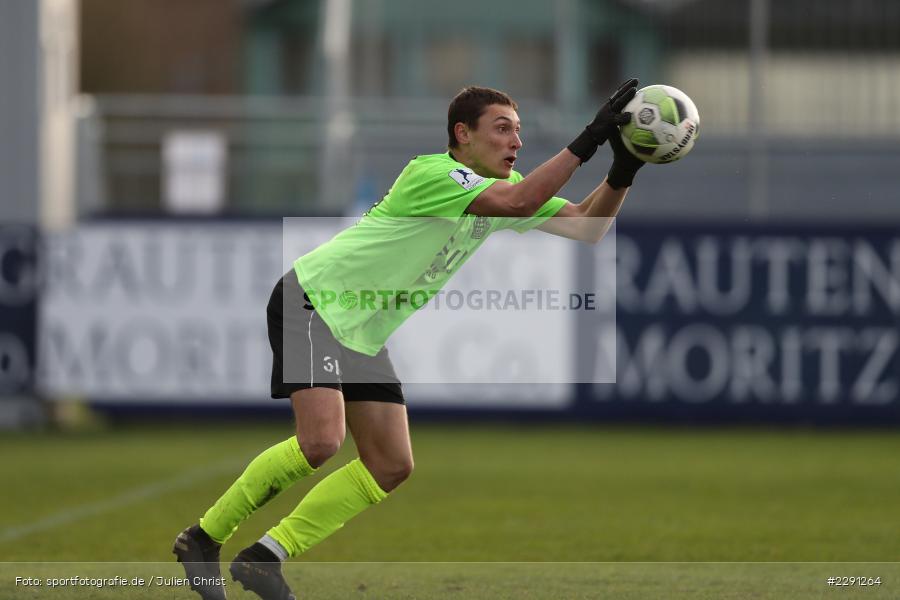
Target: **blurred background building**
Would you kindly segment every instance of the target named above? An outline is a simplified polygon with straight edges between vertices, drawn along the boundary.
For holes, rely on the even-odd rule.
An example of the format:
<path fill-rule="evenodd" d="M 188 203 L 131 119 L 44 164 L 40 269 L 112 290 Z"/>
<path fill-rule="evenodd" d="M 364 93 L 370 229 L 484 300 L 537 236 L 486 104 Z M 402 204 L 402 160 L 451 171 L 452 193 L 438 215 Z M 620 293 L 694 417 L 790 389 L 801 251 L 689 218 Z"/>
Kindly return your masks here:
<path fill-rule="evenodd" d="M 526 173 L 568 142 L 621 80 L 635 75 L 645 84 L 663 82 L 681 88 L 695 100 L 702 118 L 702 137 L 687 161 L 644 169 L 623 215 L 631 224 L 647 223 L 646 239 L 684 226 L 686 244 L 749 222 L 753 234 L 815 235 L 815 230 L 791 230 L 814 223 L 852 249 L 857 238 L 839 227 L 857 226 L 862 240 L 879 239 L 873 271 L 884 274 L 882 326 L 895 329 L 900 258 L 890 253 L 894 239 L 882 229 L 872 238 L 865 226 L 890 227 L 900 222 L 900 169 L 900 4 L 892 0 L 604 0 L 415 2 L 411 0 L 0 0 L 0 91 L 2 222 L 38 224 L 41 233 L 109 219 L 224 217 L 243 220 L 286 216 L 357 215 L 382 195 L 412 155 L 442 151 L 446 144 L 445 113 L 448 100 L 465 84 L 502 88 L 519 101 L 525 145 L 518 169 Z M 561 195 L 578 200 L 605 174 L 607 158 L 604 151 L 576 175 Z M 16 256 L 27 265 L 34 253 L 18 250 Z M 887 371 L 896 372 L 897 357 L 892 348 Z M 851 252 L 837 249 L 833 263 Z M 804 295 L 807 288 L 792 288 L 786 293 Z M 835 287 L 852 275 L 836 275 Z"/>
<path fill-rule="evenodd" d="M 444 6 L 401 0 L 343 0 L 335 2 L 258 1 L 72 0 L 32 3 L 6 0 L 6 39 L 24 60 L 8 69 L 24 83 L 19 94 L 43 94 L 44 152 L 65 152 L 51 160 L 56 172 L 44 197 L 56 213 L 69 211 L 66 190 L 75 190 L 76 214 L 165 212 L 166 139 L 185 128 L 206 133 L 210 167 L 220 181 L 221 204 L 200 205 L 234 214 L 335 212 L 384 192 L 405 157 L 443 147 L 442 116 L 448 99 L 465 83 L 488 84 L 508 91 L 521 102 L 528 148 L 523 168 L 535 164 L 577 128 L 606 94 L 626 76 L 677 83 L 702 107 L 704 142 L 690 163 L 648 175 L 649 185 L 668 184 L 665 202 L 655 190 L 634 214 L 676 216 L 684 211 L 714 217 L 736 215 L 806 218 L 811 213 L 878 218 L 894 208 L 883 196 L 893 185 L 890 166 L 900 112 L 897 105 L 899 7 L 888 0 L 863 0 L 856 2 L 649 0 L 463 3 Z M 870 192 L 852 203 L 841 202 L 854 178 L 866 178 Z M 580 197 L 592 178 L 576 178 L 570 195 Z M 22 95 L 23 112 L 37 105 Z M 76 152 L 72 152 L 71 127 L 77 129 Z M 339 168 L 341 184 L 331 181 Z"/>
<path fill-rule="evenodd" d="M 630 210 L 633 216 L 753 217 L 879 217 L 897 212 L 888 195 L 896 183 L 890 168 L 900 117 L 900 7 L 889 0 L 803 2 L 799 0 L 581 0 L 439 4 L 397 0 L 175 2 L 154 0 L 82 0 L 77 38 L 81 40 L 78 154 L 91 162 L 80 170 L 80 214 L 164 211 L 165 140 L 171 131 L 186 128 L 219 134 L 228 161 L 222 164 L 222 209 L 233 214 L 318 214 L 344 210 L 383 194 L 408 156 L 442 149 L 446 101 L 464 84 L 477 83 L 506 90 L 521 103 L 526 145 L 522 169 L 538 164 L 571 136 L 619 81 L 634 74 L 645 83 L 669 82 L 687 91 L 701 108 L 704 142 L 689 162 L 645 176 L 650 192 Z M 589 189 L 596 177 L 578 177 L 568 191 L 576 199 Z M 852 181 L 868 181 L 863 198 Z"/>

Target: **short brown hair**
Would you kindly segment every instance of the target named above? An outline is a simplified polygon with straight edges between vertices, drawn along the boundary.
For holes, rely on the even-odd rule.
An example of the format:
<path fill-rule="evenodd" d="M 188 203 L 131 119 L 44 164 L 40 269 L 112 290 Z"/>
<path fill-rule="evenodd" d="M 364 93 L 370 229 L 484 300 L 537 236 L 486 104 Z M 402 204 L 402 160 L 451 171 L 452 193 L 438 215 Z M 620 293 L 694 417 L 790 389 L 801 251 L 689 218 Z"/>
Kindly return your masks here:
<path fill-rule="evenodd" d="M 458 145 L 454 130 L 456 123 L 463 122 L 471 129 L 477 129 L 478 120 L 488 106 L 495 104 L 510 106 L 515 110 L 519 110 L 517 104 L 506 93 L 490 88 L 475 86 L 466 86 L 453 99 L 449 105 L 447 126 L 448 136 L 448 147 L 457 149 Z"/>

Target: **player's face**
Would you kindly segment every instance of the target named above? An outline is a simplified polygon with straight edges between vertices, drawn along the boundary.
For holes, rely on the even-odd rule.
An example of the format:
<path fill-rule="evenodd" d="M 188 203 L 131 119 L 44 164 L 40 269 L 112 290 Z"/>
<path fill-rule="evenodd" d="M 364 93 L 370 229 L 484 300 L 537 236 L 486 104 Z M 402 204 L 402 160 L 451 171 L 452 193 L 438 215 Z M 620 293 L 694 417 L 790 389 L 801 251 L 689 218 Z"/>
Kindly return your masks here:
<path fill-rule="evenodd" d="M 482 176 L 505 179 L 510 175 L 517 157 L 517 152 L 523 145 L 519 135 L 520 129 L 520 122 L 516 111 L 510 106 L 491 104 L 479 118 L 477 130 L 469 130 L 470 154 L 475 172 Z"/>

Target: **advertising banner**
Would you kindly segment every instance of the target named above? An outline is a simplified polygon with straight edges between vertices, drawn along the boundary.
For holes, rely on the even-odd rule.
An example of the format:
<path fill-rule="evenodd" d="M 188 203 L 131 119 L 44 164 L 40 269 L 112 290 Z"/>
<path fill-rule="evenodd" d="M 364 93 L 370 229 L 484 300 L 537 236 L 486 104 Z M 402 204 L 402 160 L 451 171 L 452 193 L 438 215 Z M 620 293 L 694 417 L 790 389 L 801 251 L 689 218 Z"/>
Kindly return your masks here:
<path fill-rule="evenodd" d="M 266 328 L 266 307 L 276 282 L 294 260 L 353 224 L 353 220 L 312 218 L 280 223 L 169 222 L 99 222 L 47 237 L 47 274 L 40 319 L 40 387 L 51 398 L 77 397 L 100 403 L 226 404 L 286 406 L 285 401 L 269 399 L 272 355 Z M 505 231 L 479 251 L 477 259 L 455 279 L 442 304 L 413 316 L 389 342 L 391 357 L 412 404 L 422 407 L 527 408 L 558 410 L 571 404 L 573 332 L 565 312 L 492 310 L 479 300 L 504 292 L 539 286 L 567 289 L 571 284 L 571 243 L 540 233 L 523 236 Z M 530 336 L 530 345 L 491 332 L 492 328 L 523 329 L 535 313 L 542 318 L 539 337 Z M 515 371 L 509 368 L 512 350 L 518 360 Z"/>
<path fill-rule="evenodd" d="M 617 383 L 580 385 L 579 410 L 599 415 L 661 418 L 782 420 L 896 422 L 900 413 L 898 398 L 898 316 L 900 312 L 900 235 L 891 229 L 793 226 L 697 225 L 619 226 L 617 239 L 616 278 L 618 313 L 614 332 L 581 328 L 579 343 L 583 360 L 591 361 L 601 370 L 615 355 Z M 615 343 L 600 343 L 614 337 Z"/>
<path fill-rule="evenodd" d="M 280 227 L 276 224 L 228 224 L 104 222 L 80 226 L 72 231 L 46 237 L 46 275 L 40 322 L 40 387 L 49 397 L 79 397 L 102 402 L 228 403 L 238 401 L 266 402 L 272 357 L 266 334 L 265 308 L 268 296 L 281 271 Z"/>
<path fill-rule="evenodd" d="M 460 299 L 459 305 L 434 307 L 413 316 L 389 340 L 391 358 L 405 386 L 411 410 L 550 411 L 579 418 L 729 422 L 896 423 L 900 418 L 900 338 L 900 235 L 890 229 L 732 224 L 676 225 L 620 225 L 597 247 L 541 233 L 498 233 L 446 287 L 442 300 Z M 279 404 L 269 399 L 271 356 L 264 310 L 274 285 L 294 259 L 347 226 L 344 220 L 314 219 L 290 226 L 277 222 L 100 222 L 47 238 L 39 323 L 38 387 L 50 397 L 81 397 L 104 403 Z M 30 274 L 34 241 L 19 230 L 5 235 L 2 285 L 4 385 L 27 386 L 35 344 L 26 327 L 35 302 Z M 545 290 L 585 290 L 598 309 L 503 314 L 488 303 L 513 291 L 537 296 Z"/>
<path fill-rule="evenodd" d="M 35 227 L 21 225 L 2 225 L 0 229 L 0 396 L 27 395 L 33 389 L 36 357 L 35 339 L 38 287 L 38 239 Z"/>

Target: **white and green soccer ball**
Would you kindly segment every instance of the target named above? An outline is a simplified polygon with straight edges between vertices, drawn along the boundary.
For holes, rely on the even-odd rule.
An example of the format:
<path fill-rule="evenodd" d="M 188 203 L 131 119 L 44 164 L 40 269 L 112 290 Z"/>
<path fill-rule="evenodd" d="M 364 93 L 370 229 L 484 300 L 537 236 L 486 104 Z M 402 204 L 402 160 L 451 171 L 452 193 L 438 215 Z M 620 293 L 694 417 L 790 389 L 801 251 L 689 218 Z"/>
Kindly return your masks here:
<path fill-rule="evenodd" d="M 623 142 L 626 148 L 639 159 L 652 163 L 668 163 L 678 160 L 690 152 L 699 134 L 699 113 L 693 101 L 682 90 L 666 85 L 652 85 L 638 90 L 634 98 L 624 107 L 623 111 L 632 113 L 631 121 L 620 128 Z"/>

